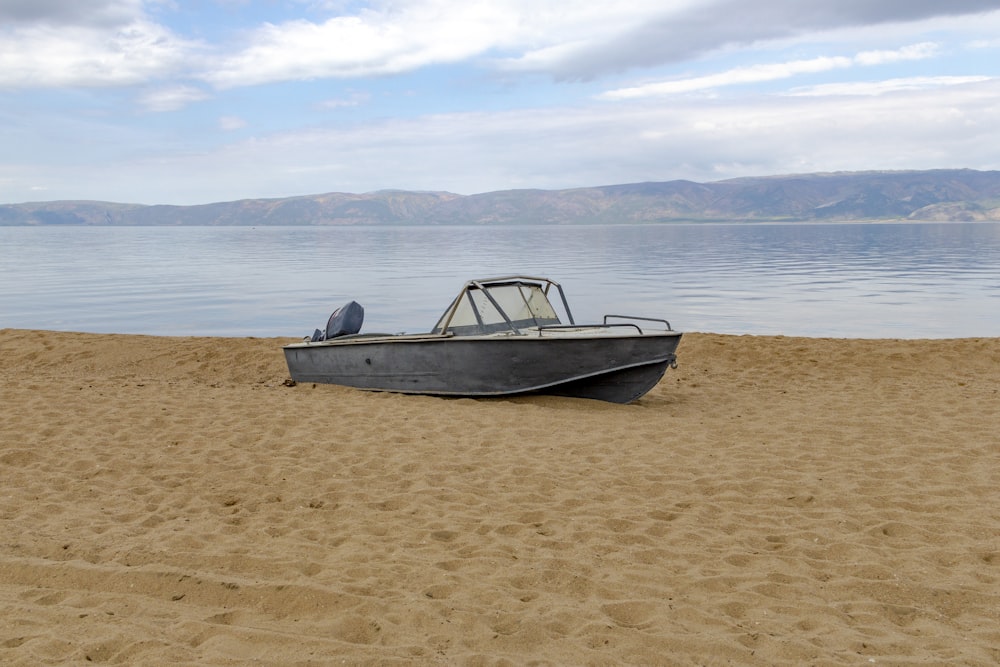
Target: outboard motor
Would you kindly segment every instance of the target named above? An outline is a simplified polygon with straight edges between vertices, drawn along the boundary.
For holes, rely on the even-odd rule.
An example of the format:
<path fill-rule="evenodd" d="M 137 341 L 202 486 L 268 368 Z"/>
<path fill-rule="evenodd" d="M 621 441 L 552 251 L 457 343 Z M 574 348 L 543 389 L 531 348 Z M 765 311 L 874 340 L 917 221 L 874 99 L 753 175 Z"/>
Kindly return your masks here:
<path fill-rule="evenodd" d="M 309 342 L 318 342 L 336 337 L 359 333 L 364 317 L 364 308 L 354 300 L 332 312 L 325 330 L 316 329 L 311 337 L 305 337 Z"/>
<path fill-rule="evenodd" d="M 325 339 L 330 339 L 341 336 L 355 334 L 359 332 L 362 326 L 364 317 L 364 310 L 362 306 L 354 301 L 350 302 L 334 311 L 331 315 L 326 326 Z"/>

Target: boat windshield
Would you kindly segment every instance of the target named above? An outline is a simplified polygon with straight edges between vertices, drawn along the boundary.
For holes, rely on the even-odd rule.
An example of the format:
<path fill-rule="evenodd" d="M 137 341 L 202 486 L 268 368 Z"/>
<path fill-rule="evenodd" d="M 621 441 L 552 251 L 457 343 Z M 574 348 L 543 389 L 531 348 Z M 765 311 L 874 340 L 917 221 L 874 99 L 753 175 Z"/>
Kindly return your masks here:
<path fill-rule="evenodd" d="M 541 286 L 537 284 L 518 282 L 480 286 L 469 284 L 434 328 L 434 333 L 442 333 L 443 322 L 451 315 L 446 332 L 458 335 L 470 335 L 496 332 L 535 326 L 560 324 L 560 320 Z"/>

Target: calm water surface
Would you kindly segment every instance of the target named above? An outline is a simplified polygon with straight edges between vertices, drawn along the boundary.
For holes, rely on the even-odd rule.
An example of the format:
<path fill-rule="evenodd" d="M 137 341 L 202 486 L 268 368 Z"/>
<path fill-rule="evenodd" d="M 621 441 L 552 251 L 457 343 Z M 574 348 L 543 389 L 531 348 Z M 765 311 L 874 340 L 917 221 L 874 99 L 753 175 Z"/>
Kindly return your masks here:
<path fill-rule="evenodd" d="M 1000 336 L 1000 223 L 842 224 L 442 227 L 127 227 L 0 227 L 0 327 L 179 335 L 302 336 L 324 325 L 329 312 L 352 298 L 366 307 L 365 331 L 428 331 L 465 280 L 518 273 L 551 277 L 563 284 L 577 320 L 597 321 L 605 312 L 663 317 L 681 331 L 817 336 L 927 338 Z"/>

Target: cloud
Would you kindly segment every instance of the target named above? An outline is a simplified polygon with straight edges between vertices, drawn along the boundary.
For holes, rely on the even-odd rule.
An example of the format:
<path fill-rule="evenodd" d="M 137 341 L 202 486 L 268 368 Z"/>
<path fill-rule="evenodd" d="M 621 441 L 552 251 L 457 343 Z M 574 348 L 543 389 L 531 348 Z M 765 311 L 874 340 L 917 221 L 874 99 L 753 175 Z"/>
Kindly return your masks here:
<path fill-rule="evenodd" d="M 248 123 L 245 119 L 235 116 L 224 116 L 219 119 L 219 128 L 225 131 L 235 131 L 247 127 Z"/>
<path fill-rule="evenodd" d="M 183 203 L 340 190 L 443 189 L 469 193 L 511 187 L 563 187 L 677 178 L 700 180 L 793 171 L 961 166 L 998 169 L 994 148 L 1000 139 L 995 117 L 1000 85 L 992 54 L 975 49 L 995 48 L 1000 18 L 996 0 L 843 0 L 826 4 L 784 0 L 622 0 L 612 3 L 559 0 L 290 0 L 257 4 L 243 0 L 205 0 L 205 22 L 190 26 L 191 9 L 169 0 L 0 0 L 0 137 L 3 198 L 29 197 L 29 185 L 43 185 L 59 197 Z M 551 86 L 547 79 L 590 79 L 643 67 L 659 67 L 637 86 L 616 75 L 605 84 Z M 128 100 L 151 112 L 171 112 L 212 98 L 176 123 L 135 114 Z M 660 76 L 679 61 L 703 76 Z M 858 72 L 882 82 L 829 84 Z M 371 81 L 332 86 L 323 79 L 372 77 Z M 231 91 L 239 87 L 308 80 L 320 82 Z M 781 82 L 782 94 L 760 95 L 766 82 Z M 261 15 L 312 18 L 259 23 Z M 253 106 L 254 134 L 234 131 L 244 128 Z M 604 88 L 611 105 L 587 96 Z M 87 89 L 129 86 L 131 94 Z M 703 93 L 731 85 L 732 96 Z M 431 69 L 403 81 L 393 75 Z M 37 92 L 44 86 L 63 90 L 54 95 Z M 706 53 L 725 64 L 708 67 Z M 955 15 L 995 10 L 958 20 Z M 674 94 L 668 105 L 654 96 Z"/>
<path fill-rule="evenodd" d="M 139 102 L 147 111 L 158 112 L 175 111 L 195 102 L 207 99 L 209 95 L 203 90 L 189 85 L 175 85 L 145 93 L 140 97 Z"/>
<path fill-rule="evenodd" d="M 995 39 L 990 39 L 974 40 L 968 46 L 973 49 L 993 49 L 1000 48 L 1000 37 Z"/>
<path fill-rule="evenodd" d="M 744 0 L 715 0 L 647 13 L 641 22 L 623 28 L 606 30 L 594 38 L 571 44 L 547 45 L 507 60 L 509 68 L 549 72 L 560 79 L 587 79 L 640 67 L 649 67 L 680 62 L 726 48 L 759 44 L 770 41 L 794 39 L 814 33 L 876 24 L 905 23 L 933 18 L 997 11 L 996 0 L 956 0 L 946 3 L 904 0 L 842 0 L 824 3 L 778 0 L 751 2 Z"/>
<path fill-rule="evenodd" d="M 654 83 L 608 91 L 599 95 L 599 99 L 612 100 L 632 99 L 643 97 L 671 95 L 740 84 L 757 83 L 784 79 L 803 74 L 812 74 L 838 69 L 844 69 L 857 65 L 868 66 L 886 63 L 927 58 L 935 54 L 938 48 L 933 43 L 921 43 L 893 51 L 868 51 L 859 53 L 852 57 L 824 57 L 771 64 L 765 64 L 734 68 L 717 74 Z"/>
<path fill-rule="evenodd" d="M 0 87 L 30 88 L 45 87 L 91 87 L 132 85 L 149 81 L 180 69 L 198 45 L 176 38 L 170 31 L 155 23 L 138 18 L 111 28 L 84 25 L 54 25 L 47 23 L 0 29 Z"/>
<path fill-rule="evenodd" d="M 332 77 L 344 78 L 393 74 L 436 64 L 457 62 L 474 57 L 495 45 L 517 28 L 518 15 L 510 12 L 500 3 L 403 2 L 400 9 L 366 10 L 352 16 L 337 16 L 320 23 L 301 20 L 265 25 L 245 36 L 247 46 L 220 61 L 218 65 L 203 75 L 206 80 L 222 88 L 252 85 L 288 80 L 305 80 Z"/>
<path fill-rule="evenodd" d="M 317 105 L 320 109 L 329 110 L 343 108 L 360 106 L 367 103 L 371 97 L 370 93 L 358 91 L 353 91 L 346 97 L 324 100 Z"/>
<path fill-rule="evenodd" d="M 605 74 L 674 63 L 725 48 L 800 37 L 819 31 L 874 24 L 897 23 L 996 10 L 996 0 L 951 0 L 946 4 L 923 0 L 846 0 L 820 4 L 789 0 L 621 0 L 612 3 L 570 2 L 563 0 L 495 0 L 486 3 L 451 0 L 375 0 L 361 3 L 338 0 L 308 2 L 309 14 L 332 13 L 326 20 L 294 20 L 263 24 L 241 33 L 229 33 L 237 41 L 211 45 L 182 37 L 150 18 L 149 10 L 170 4 L 165 0 L 91 0 L 83 3 L 60 0 L 0 0 L 0 87 L 116 86 L 144 84 L 173 75 L 199 80 L 222 89 L 287 81 L 393 75 L 441 64 L 471 63 L 503 70 L 546 73 L 558 79 L 592 79 Z"/>
<path fill-rule="evenodd" d="M 35 24 L 41 23 L 51 26 L 92 26 L 105 27 L 126 24 L 142 14 L 142 0 L 95 0 L 68 2 L 64 0 L 0 0 L 0 25 Z"/>
<path fill-rule="evenodd" d="M 911 45 L 895 50 L 878 50 L 861 52 L 854 57 L 854 61 L 859 65 L 868 66 L 887 64 L 905 61 L 920 60 L 937 56 L 940 50 L 939 45 L 931 42 L 925 42 Z"/>
<path fill-rule="evenodd" d="M 786 94 L 790 96 L 810 97 L 831 96 L 867 96 L 882 95 L 894 92 L 922 90 L 979 83 L 990 81 L 992 77 L 982 76 L 939 76 L 937 77 L 918 77 L 898 78 L 872 82 L 855 82 L 826 84 L 794 89 Z"/>
<path fill-rule="evenodd" d="M 791 77 L 798 74 L 822 72 L 838 68 L 845 68 L 851 65 L 851 59 L 842 57 L 822 57 L 809 60 L 792 61 L 785 63 L 734 68 L 723 73 L 664 82 L 646 84 L 639 86 L 608 91 L 600 95 L 599 99 L 616 100 L 684 93 L 731 85 L 770 81 Z"/>
<path fill-rule="evenodd" d="M 869 169 L 1000 168 L 994 147 L 1000 143 L 1000 127 L 995 120 L 1000 81 L 990 80 L 952 87 L 947 96 L 930 87 L 883 95 L 843 97 L 766 97 L 753 100 L 695 100 L 683 98 L 669 105 L 643 99 L 577 108 L 532 109 L 502 112 L 448 113 L 263 135 L 218 146 L 159 147 L 142 160 L 117 136 L 104 137 L 108 146 L 122 145 L 120 157 L 82 166 L 59 163 L 9 174 L 20 179 L 32 176 L 34 184 L 59 184 L 60 197 L 120 200 L 125 191 L 129 201 L 191 203 L 335 191 L 362 192 L 386 188 L 453 191 L 467 194 L 507 188 L 558 188 L 683 178 L 698 181 L 780 173 Z"/>

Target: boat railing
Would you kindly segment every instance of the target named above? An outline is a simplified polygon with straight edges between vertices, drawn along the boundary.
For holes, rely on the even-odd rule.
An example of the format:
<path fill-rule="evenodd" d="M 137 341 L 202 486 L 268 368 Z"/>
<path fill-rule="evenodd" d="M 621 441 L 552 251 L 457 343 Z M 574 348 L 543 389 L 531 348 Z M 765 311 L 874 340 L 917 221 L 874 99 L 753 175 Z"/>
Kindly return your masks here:
<path fill-rule="evenodd" d="M 635 323 L 605 323 L 601 324 L 577 324 L 565 325 L 561 324 L 557 325 L 541 325 L 536 328 L 540 336 L 543 331 L 561 330 L 601 329 L 624 328 L 634 328 L 640 334 L 644 333 L 642 329 Z"/>
<path fill-rule="evenodd" d="M 604 324 L 608 326 L 608 319 L 610 318 L 634 320 L 661 323 L 665 325 L 667 331 L 673 331 L 669 321 L 665 320 L 666 319 L 623 315 L 616 315 L 610 314 L 604 316 Z"/>

